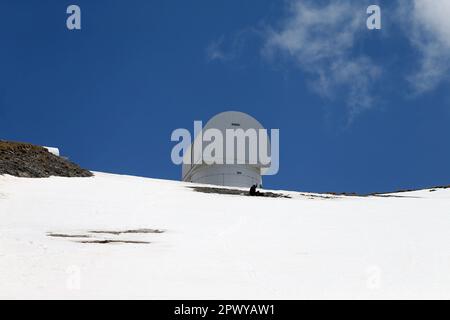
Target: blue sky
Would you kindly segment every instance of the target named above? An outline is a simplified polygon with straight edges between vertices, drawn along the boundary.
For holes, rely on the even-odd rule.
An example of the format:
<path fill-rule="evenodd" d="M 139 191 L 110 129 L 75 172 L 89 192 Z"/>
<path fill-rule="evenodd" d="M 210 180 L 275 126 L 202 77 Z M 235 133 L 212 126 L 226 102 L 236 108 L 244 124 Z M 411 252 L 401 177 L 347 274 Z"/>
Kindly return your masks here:
<path fill-rule="evenodd" d="M 280 128 L 280 173 L 264 179 L 265 187 L 308 191 L 363 192 L 384 191 L 450 184 L 450 147 L 450 95 L 449 91 L 450 57 L 450 5 L 444 0 L 436 0 L 432 6 L 425 0 L 401 1 L 277 1 L 273 0 L 245 1 L 149 1 L 139 0 L 16 1 L 0 0 L 0 138 L 58 147 L 75 162 L 92 170 L 179 180 L 182 169 L 171 163 L 170 153 L 174 143 L 170 141 L 170 133 L 177 128 L 192 128 L 194 119 L 206 121 L 219 112 L 233 110 L 246 112 L 258 119 L 266 128 Z M 369 31 L 366 27 L 366 9 L 369 4 L 380 4 L 382 11 L 382 31 Z M 80 5 L 82 13 L 82 31 L 69 31 L 66 27 L 66 7 L 71 4 Z"/>

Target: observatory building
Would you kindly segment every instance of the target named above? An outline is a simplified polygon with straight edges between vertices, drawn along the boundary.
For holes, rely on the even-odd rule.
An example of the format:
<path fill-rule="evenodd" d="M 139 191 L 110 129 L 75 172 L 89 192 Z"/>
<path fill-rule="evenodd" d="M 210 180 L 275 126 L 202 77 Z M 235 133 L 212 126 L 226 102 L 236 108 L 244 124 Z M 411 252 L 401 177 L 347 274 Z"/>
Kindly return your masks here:
<path fill-rule="evenodd" d="M 201 134 L 197 135 L 194 140 L 184 158 L 182 169 L 182 181 L 189 182 L 224 186 L 241 187 L 250 187 L 253 185 L 262 186 L 262 174 L 266 166 L 260 164 L 259 151 L 261 133 L 265 139 L 267 150 L 270 150 L 270 144 L 267 132 L 257 120 L 245 113 L 233 111 L 227 111 L 219 114 L 210 119 L 204 127 Z M 208 132 L 223 137 L 221 144 L 222 154 L 218 157 L 222 158 L 222 163 L 212 162 L 204 152 L 208 147 L 208 143 L 212 143 L 216 138 L 210 138 Z M 231 140 L 233 147 L 233 152 L 226 153 L 231 150 L 227 148 L 227 134 L 230 132 L 240 132 L 240 137 L 233 136 Z M 249 135 L 250 131 L 256 132 L 256 145 L 251 146 L 252 142 Z M 239 139 L 241 139 L 241 152 L 239 152 Z M 256 157 L 256 161 L 250 161 Z"/>

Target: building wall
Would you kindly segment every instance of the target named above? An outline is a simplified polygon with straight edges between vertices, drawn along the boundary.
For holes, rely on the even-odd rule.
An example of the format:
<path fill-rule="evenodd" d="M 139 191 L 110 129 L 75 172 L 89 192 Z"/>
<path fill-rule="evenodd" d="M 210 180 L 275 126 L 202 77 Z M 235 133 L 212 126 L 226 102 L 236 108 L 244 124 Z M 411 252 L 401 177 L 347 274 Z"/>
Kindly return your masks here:
<path fill-rule="evenodd" d="M 236 165 L 212 165 L 208 166 L 204 165 L 194 170 L 188 179 L 188 181 L 195 183 L 209 184 L 225 186 L 243 187 L 248 188 L 255 184 L 259 186 L 262 184 L 262 180 L 261 176 L 258 172 L 258 169 L 250 166 Z"/>

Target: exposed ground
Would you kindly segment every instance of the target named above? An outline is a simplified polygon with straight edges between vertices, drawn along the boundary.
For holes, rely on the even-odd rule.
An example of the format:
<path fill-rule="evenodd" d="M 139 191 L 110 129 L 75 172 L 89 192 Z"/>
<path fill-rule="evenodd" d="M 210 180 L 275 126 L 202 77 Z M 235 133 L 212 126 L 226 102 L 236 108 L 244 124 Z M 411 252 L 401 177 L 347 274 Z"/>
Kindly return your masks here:
<path fill-rule="evenodd" d="M 213 187 L 207 186 L 192 186 L 194 187 L 190 187 L 195 191 L 203 193 L 207 193 L 227 195 L 231 195 L 250 196 L 249 191 L 249 190 L 236 189 L 230 188 Z M 260 191 L 258 195 L 252 197 L 257 197 L 280 198 L 291 198 L 291 196 L 279 193 L 268 192 L 264 191 Z"/>
<path fill-rule="evenodd" d="M 76 242 L 87 244 L 150 244 L 150 242 L 144 241 L 123 240 L 116 240 L 107 239 L 103 240 L 88 240 L 78 241 Z"/>
<path fill-rule="evenodd" d="M 140 229 L 114 230 L 95 230 L 72 233 L 70 232 L 47 232 L 47 236 L 53 238 L 59 238 L 64 239 L 71 240 L 78 243 L 89 244 L 150 244 L 151 242 L 147 241 L 143 236 L 150 234 L 160 234 L 166 232 L 158 229 L 138 228 Z M 131 236 L 134 235 L 135 237 L 133 240 L 128 237 Z M 128 236 L 127 238 L 119 237 L 123 235 Z M 106 239 L 105 236 L 109 236 Z"/>
<path fill-rule="evenodd" d="M 98 234 L 110 234 L 114 235 L 129 234 L 141 234 L 160 233 L 164 233 L 164 231 L 157 229 L 137 229 L 133 230 L 122 230 L 124 231 L 116 230 L 97 230 L 89 231 L 89 233 Z"/>
<path fill-rule="evenodd" d="M 46 178 L 51 176 L 70 177 L 90 177 L 93 175 L 90 171 L 83 169 L 77 165 L 61 157 L 56 156 L 49 152 L 45 148 L 26 143 L 0 141 L 0 175 L 9 175 L 18 177 L 37 178 Z"/>

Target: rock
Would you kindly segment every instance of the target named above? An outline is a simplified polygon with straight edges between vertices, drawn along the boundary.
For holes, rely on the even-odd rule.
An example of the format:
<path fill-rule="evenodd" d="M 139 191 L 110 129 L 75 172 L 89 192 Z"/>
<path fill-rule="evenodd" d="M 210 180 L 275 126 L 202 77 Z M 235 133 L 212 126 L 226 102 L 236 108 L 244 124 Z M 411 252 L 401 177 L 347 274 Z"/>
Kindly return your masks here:
<path fill-rule="evenodd" d="M 63 158 L 57 156 L 51 153 L 45 148 L 26 143 L 10 142 L 0 140 L 0 175 L 6 174 L 19 177 L 36 178 L 43 178 L 52 176 L 69 177 L 90 177 L 94 175 L 89 171 L 81 168 L 77 165 Z"/>

